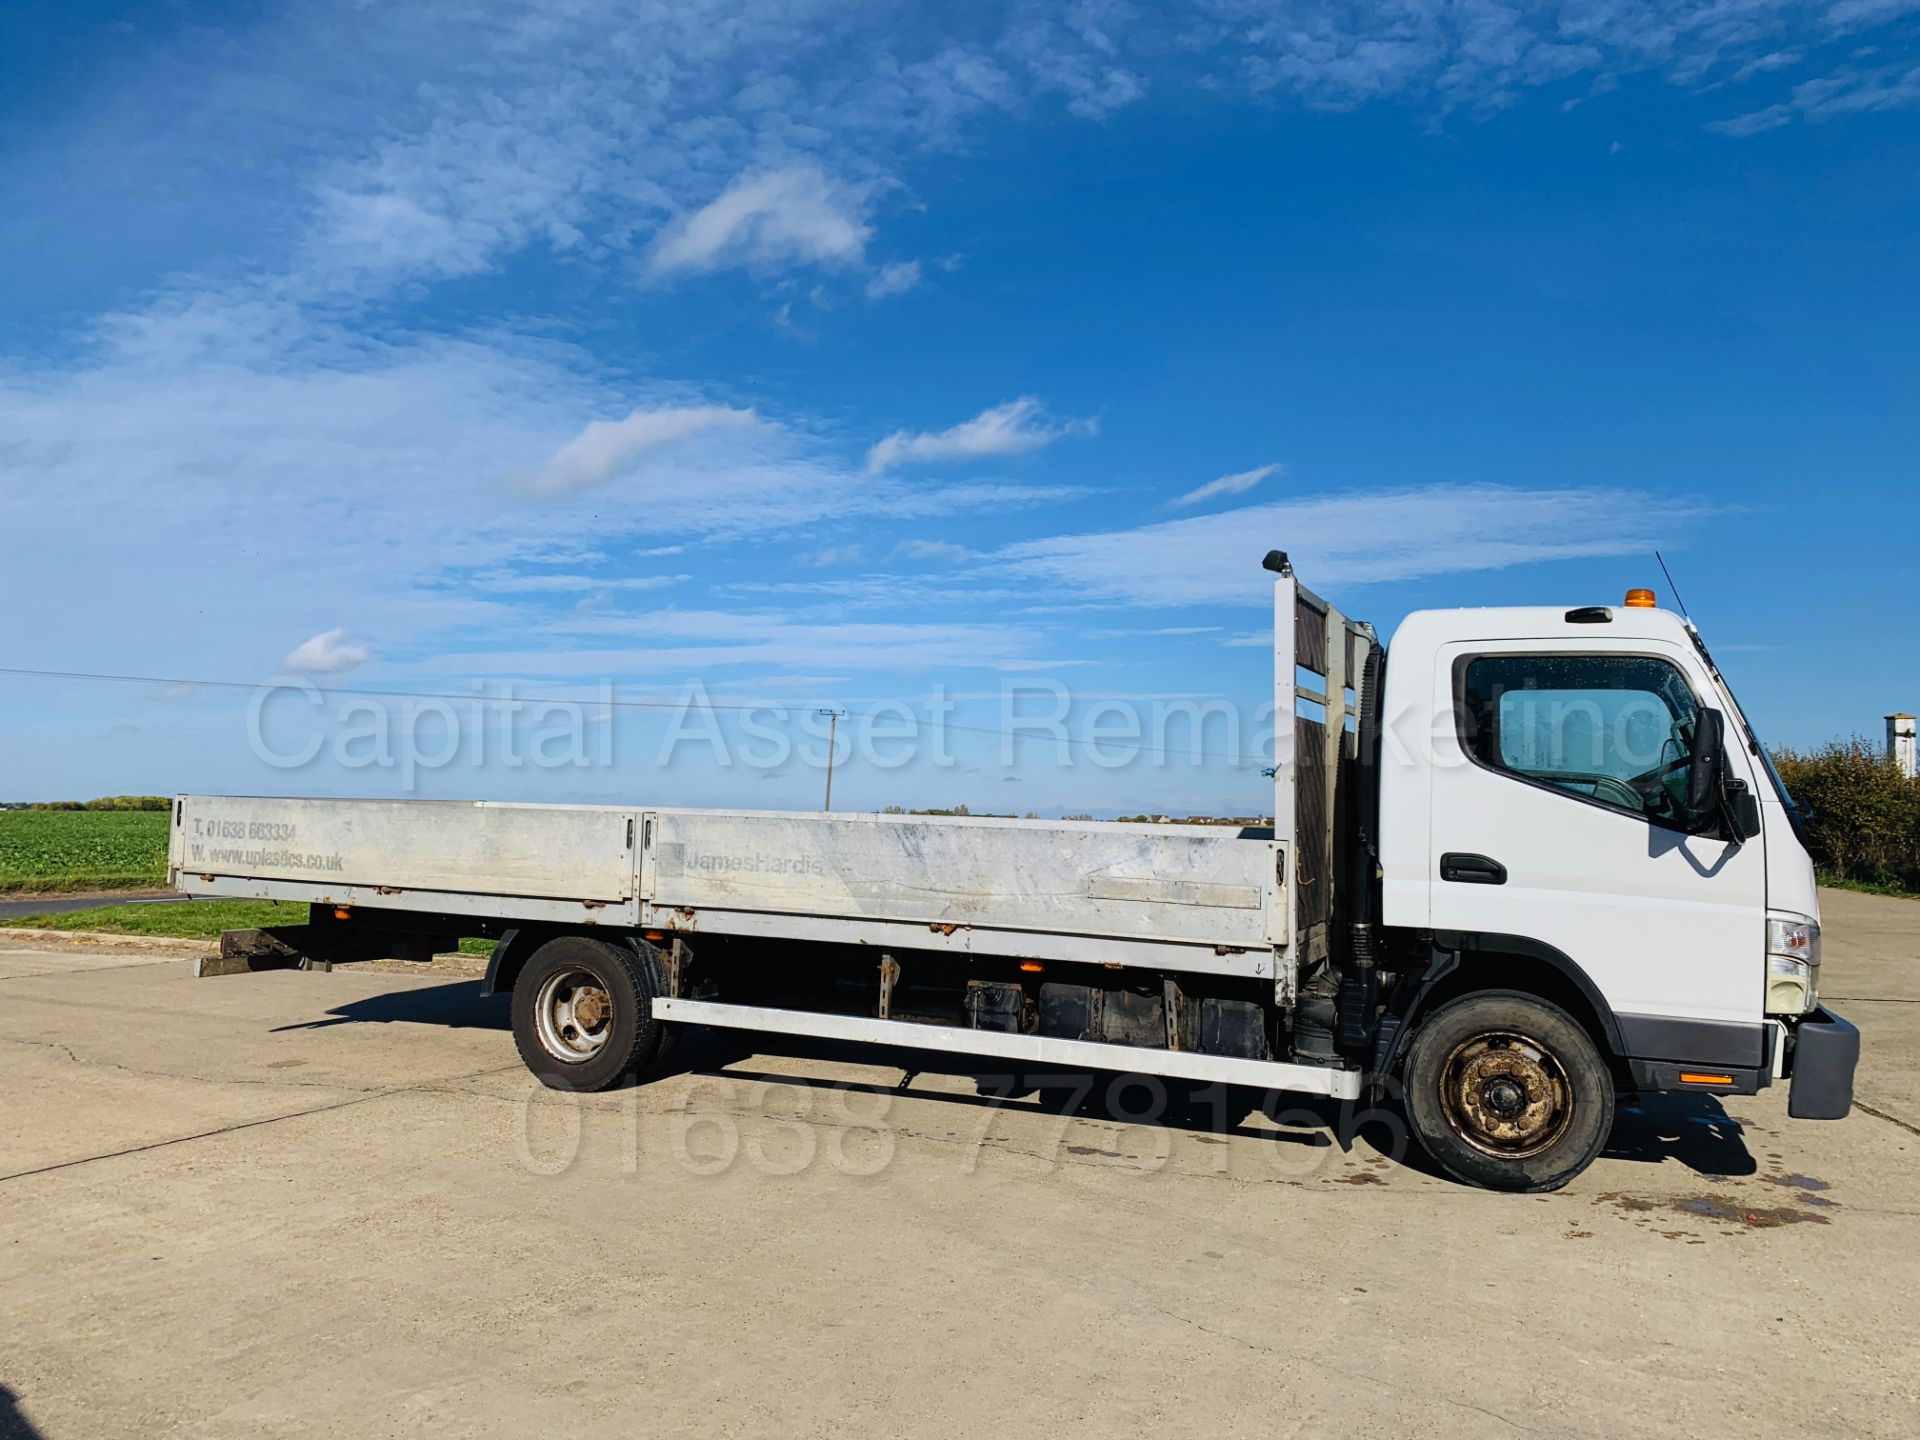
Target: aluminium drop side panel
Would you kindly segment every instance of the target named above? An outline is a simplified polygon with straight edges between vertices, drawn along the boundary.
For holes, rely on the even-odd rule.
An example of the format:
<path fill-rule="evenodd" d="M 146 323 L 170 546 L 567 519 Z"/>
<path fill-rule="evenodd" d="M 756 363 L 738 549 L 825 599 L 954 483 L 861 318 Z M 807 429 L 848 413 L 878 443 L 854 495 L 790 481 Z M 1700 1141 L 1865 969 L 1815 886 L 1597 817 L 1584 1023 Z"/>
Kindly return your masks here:
<path fill-rule="evenodd" d="M 639 902 L 541 898 L 395 887 L 325 884 L 284 879 L 185 874 L 174 887 L 182 893 L 199 898 L 266 900 L 369 910 L 408 911 L 528 923 L 539 922 L 571 927 L 631 927 L 639 923 Z"/>
<path fill-rule="evenodd" d="M 683 911 L 813 916 L 1217 946 L 1269 953 L 1267 908 L 1273 896 L 1274 844 L 1263 830 L 1249 835 L 1236 828 L 809 813 L 649 811 L 651 848 L 643 862 L 644 884 L 657 923 Z"/>
<path fill-rule="evenodd" d="M 379 904 L 384 891 L 418 894 L 512 897 L 614 906 L 630 901 L 634 893 L 633 826 L 638 812 L 616 807 L 525 805 L 472 802 L 343 800 L 188 796 L 178 817 L 178 885 L 191 893 L 212 893 L 215 879 L 247 882 L 247 893 L 272 893 L 275 883 L 330 893 L 353 891 L 361 904 Z"/>

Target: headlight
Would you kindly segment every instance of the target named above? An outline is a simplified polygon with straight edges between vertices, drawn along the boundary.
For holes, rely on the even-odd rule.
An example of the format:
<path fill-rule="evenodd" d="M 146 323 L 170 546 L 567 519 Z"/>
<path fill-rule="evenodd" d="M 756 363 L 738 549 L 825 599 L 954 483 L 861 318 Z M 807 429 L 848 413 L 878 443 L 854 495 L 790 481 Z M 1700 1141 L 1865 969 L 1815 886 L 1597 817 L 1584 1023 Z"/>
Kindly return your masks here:
<path fill-rule="evenodd" d="M 1768 965 L 1766 1013 L 1797 1016 L 1809 1012 L 1816 1006 L 1820 955 L 1820 925 L 1809 919 L 1769 919 L 1768 924 Z"/>

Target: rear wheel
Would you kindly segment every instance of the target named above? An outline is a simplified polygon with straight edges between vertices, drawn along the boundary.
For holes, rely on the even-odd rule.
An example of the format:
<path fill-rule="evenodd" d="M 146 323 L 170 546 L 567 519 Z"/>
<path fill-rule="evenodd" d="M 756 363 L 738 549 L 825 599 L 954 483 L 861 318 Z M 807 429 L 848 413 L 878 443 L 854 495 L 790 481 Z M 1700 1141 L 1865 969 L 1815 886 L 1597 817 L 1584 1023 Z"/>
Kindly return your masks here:
<path fill-rule="evenodd" d="M 649 950 L 583 936 L 562 936 L 546 943 L 531 956 L 514 985 L 512 1017 L 516 1046 L 529 1069 L 551 1088 L 590 1092 L 613 1087 L 652 1064 L 661 1050 L 664 1026 L 652 1016 L 652 1000 L 660 993 L 659 970 Z"/>
<path fill-rule="evenodd" d="M 1466 996 L 1445 1005 L 1422 1022 L 1410 1049 L 1406 1071 L 1407 1107 L 1414 1132 L 1433 1159 L 1457 1178 L 1486 1188 L 1527 1192 L 1557 1190 L 1586 1169 L 1602 1150 L 1614 1122 L 1615 1081 L 1589 1033 L 1565 1011 L 1543 999 L 1517 992 L 1495 991 Z"/>

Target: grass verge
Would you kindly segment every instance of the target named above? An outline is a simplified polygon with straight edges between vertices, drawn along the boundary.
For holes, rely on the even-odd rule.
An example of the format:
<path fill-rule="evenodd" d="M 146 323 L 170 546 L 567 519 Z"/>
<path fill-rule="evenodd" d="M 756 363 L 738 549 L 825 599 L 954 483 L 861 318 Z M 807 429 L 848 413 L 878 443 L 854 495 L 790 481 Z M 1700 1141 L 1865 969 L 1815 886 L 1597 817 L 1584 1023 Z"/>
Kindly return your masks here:
<path fill-rule="evenodd" d="M 224 930 L 300 924 L 307 921 L 307 907 L 301 904 L 246 900 L 222 900 L 145 904 L 136 903 L 13 918 L 2 922 L 5 926 L 61 931 L 85 931 L 165 938 L 216 939 Z"/>
<path fill-rule="evenodd" d="M 1822 887 L 1915 900 L 1920 900 L 1920 892 L 1893 885 L 1871 883 L 1840 878 L 1828 873 L 1823 872 L 1818 875 L 1818 884 Z"/>
<path fill-rule="evenodd" d="M 60 931 L 82 931 L 162 938 L 213 940 L 226 930 L 305 924 L 309 910 L 305 904 L 252 900 L 200 900 L 170 903 L 114 905 L 93 909 L 27 916 L 0 922 L 4 926 Z M 460 953 L 486 955 L 495 947 L 492 940 L 469 938 L 460 941 Z"/>

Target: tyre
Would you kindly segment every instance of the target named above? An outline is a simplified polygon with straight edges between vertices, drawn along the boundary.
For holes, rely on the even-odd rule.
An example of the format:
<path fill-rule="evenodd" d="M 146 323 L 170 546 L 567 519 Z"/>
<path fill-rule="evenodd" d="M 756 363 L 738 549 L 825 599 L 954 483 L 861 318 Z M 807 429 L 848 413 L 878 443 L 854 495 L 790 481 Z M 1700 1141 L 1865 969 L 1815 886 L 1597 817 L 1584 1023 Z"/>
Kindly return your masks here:
<path fill-rule="evenodd" d="M 650 947 L 567 935 L 544 943 L 529 959 L 514 985 L 511 1024 L 519 1053 L 530 1070 L 548 1087 L 576 1091 L 597 1091 L 611 1088 L 650 1066 L 661 1053 L 665 1026 L 652 1016 L 652 1001 L 661 991 L 658 967 Z"/>
<path fill-rule="evenodd" d="M 1558 1189 L 1585 1170 L 1605 1146 L 1615 1115 L 1615 1080 L 1589 1033 L 1564 1010 L 1542 999 L 1519 992 L 1488 991 L 1453 1000 L 1422 1020 L 1409 1051 L 1405 1074 L 1407 1111 L 1413 1131 L 1433 1160 L 1458 1179 L 1488 1189 L 1538 1193 Z"/>

